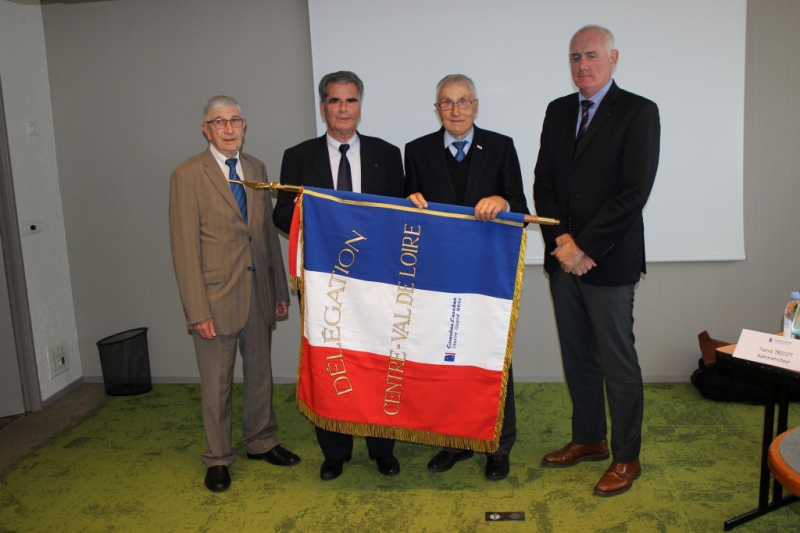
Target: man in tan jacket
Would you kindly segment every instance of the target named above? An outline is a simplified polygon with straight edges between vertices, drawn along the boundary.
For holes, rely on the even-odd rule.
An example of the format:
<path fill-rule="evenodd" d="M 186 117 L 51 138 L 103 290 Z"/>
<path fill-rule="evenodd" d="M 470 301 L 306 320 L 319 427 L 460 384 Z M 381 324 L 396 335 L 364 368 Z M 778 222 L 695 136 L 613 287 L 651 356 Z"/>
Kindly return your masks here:
<path fill-rule="evenodd" d="M 205 486 L 214 493 L 226 490 L 231 482 L 228 468 L 236 457 L 231 441 L 231 397 L 237 342 L 242 355 L 244 380 L 242 441 L 250 459 L 258 459 L 282 466 L 296 465 L 301 459 L 278 444 L 277 423 L 272 407 L 271 334 L 277 318 L 287 316 L 289 294 L 278 237 L 272 221 L 272 205 L 269 193 L 253 190 L 227 180 L 267 180 L 265 165 L 260 160 L 240 152 L 246 126 L 239 104 L 229 96 L 215 96 L 205 105 L 202 129 L 210 144 L 208 149 L 181 164 L 171 175 L 169 210 L 171 246 L 175 272 L 187 322 L 192 332 L 201 380 L 202 409 L 207 448 L 202 458 L 207 468 Z"/>

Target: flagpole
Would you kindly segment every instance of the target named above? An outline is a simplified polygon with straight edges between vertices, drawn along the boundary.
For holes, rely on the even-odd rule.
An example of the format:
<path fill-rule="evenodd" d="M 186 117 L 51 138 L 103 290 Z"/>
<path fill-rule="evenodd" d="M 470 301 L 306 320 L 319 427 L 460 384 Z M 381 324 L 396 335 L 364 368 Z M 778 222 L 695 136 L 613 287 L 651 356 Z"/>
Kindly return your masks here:
<path fill-rule="evenodd" d="M 255 190 L 260 190 L 281 191 L 289 193 L 298 193 L 302 192 L 303 188 L 302 186 L 280 184 L 276 182 L 266 182 L 255 180 L 226 180 L 229 182 L 238 183 Z"/>
<path fill-rule="evenodd" d="M 301 193 L 304 187 L 300 186 L 282 184 L 275 182 L 266 182 L 255 180 L 226 180 L 230 182 L 238 183 L 255 190 L 260 190 L 281 191 L 289 193 Z M 560 225 L 560 220 L 551 218 L 525 214 L 524 219 L 524 223 L 532 223 L 542 225 Z"/>
<path fill-rule="evenodd" d="M 532 223 L 542 225 L 559 225 L 561 220 L 546 217 L 542 217 L 533 215 L 526 214 L 524 217 L 524 223 Z"/>

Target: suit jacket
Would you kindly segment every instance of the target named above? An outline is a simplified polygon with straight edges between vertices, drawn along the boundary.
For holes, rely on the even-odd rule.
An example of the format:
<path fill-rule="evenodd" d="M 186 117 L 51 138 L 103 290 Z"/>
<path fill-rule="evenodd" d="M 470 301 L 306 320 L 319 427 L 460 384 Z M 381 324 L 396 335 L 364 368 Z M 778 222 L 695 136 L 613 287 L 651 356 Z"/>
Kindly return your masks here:
<path fill-rule="evenodd" d="M 361 192 L 371 194 L 393 197 L 401 197 L 403 193 L 403 169 L 400 149 L 381 139 L 359 134 L 361 167 Z M 320 188 L 335 189 L 331 169 L 326 134 L 299 144 L 285 151 L 282 163 L 280 180 L 281 184 L 301 185 Z M 276 226 L 285 232 L 289 232 L 294 211 L 295 194 L 279 192 L 273 217 Z"/>
<path fill-rule="evenodd" d="M 269 193 L 245 188 L 248 217 L 247 224 L 222 172 L 210 149 L 182 163 L 171 175 L 169 211 L 172 257 L 180 294 L 188 325 L 213 317 L 216 330 L 218 334 L 235 334 L 244 327 L 248 316 L 253 278 L 252 267 L 254 263 L 266 323 L 275 324 L 275 301 L 289 300 L 289 292 L 277 232 L 272 222 L 272 202 Z M 265 164 L 254 157 L 239 153 L 245 180 L 266 180 Z"/>
<path fill-rule="evenodd" d="M 529 214 L 523 186 L 519 161 L 512 138 L 474 126 L 473 142 L 470 148 L 471 160 L 468 176 L 464 206 L 473 207 L 483 198 L 495 195 L 501 196 L 507 201 L 512 212 Z M 420 191 L 427 201 L 454 205 L 458 204 L 448 170 L 444 142 L 444 127 L 439 131 L 426 135 L 408 143 L 405 148 L 405 169 L 406 173 L 405 196 Z"/>
<path fill-rule="evenodd" d="M 651 101 L 619 88 L 614 81 L 577 146 L 574 141 L 580 100 L 575 93 L 550 102 L 545 116 L 533 190 L 536 211 L 539 216 L 558 218 L 562 223 L 558 226 L 541 226 L 545 244 L 545 270 L 551 274 L 558 266 L 558 261 L 549 253 L 556 248 L 555 239 L 562 234 L 571 232 L 578 246 L 598 265 L 580 278 L 583 282 L 594 285 L 616 286 L 636 283 L 646 268 L 642 211 L 653 186 L 659 159 L 660 127 L 658 107 Z"/>

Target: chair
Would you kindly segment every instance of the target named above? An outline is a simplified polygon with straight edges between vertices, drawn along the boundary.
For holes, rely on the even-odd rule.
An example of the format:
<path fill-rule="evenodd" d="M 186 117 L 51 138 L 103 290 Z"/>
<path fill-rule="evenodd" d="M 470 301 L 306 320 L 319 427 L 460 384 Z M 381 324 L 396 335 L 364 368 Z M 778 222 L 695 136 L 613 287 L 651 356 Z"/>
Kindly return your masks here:
<path fill-rule="evenodd" d="M 800 427 L 796 427 L 782 433 L 771 443 L 768 453 L 768 461 L 770 470 L 777 481 L 785 488 L 795 495 L 800 496 Z"/>

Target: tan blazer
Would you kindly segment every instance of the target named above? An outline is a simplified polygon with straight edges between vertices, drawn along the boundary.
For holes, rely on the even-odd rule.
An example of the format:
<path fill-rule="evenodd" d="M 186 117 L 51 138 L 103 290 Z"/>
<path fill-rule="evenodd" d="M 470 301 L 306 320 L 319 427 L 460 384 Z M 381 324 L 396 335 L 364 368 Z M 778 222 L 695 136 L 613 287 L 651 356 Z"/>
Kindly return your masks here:
<path fill-rule="evenodd" d="M 269 192 L 246 189 L 248 220 L 246 224 L 222 171 L 210 151 L 206 150 L 181 164 L 171 175 L 169 210 L 171 245 L 174 268 L 188 325 L 213 317 L 217 334 L 233 334 L 239 332 L 247 322 L 253 278 L 252 267 L 254 263 L 267 324 L 275 324 L 275 301 L 289 300 L 289 291 L 278 236 L 272 220 L 273 207 Z M 240 152 L 244 180 L 267 180 L 265 164 L 256 158 Z"/>

